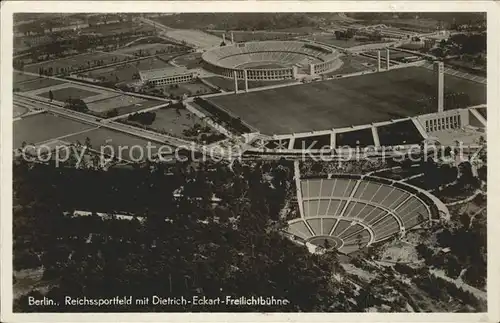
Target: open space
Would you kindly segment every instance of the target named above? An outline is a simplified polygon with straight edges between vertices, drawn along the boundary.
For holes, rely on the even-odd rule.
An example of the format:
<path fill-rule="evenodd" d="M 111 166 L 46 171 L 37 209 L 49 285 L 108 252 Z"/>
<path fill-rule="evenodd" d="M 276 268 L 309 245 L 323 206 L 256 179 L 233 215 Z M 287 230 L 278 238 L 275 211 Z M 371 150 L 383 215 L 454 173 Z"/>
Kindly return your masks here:
<path fill-rule="evenodd" d="M 388 72 L 376 73 L 334 80 L 319 82 L 235 95 L 228 95 L 209 98 L 208 100 L 234 115 L 242 118 L 245 122 L 267 134 L 284 134 L 346 127 L 412 116 L 435 110 L 433 98 L 437 90 L 435 75 L 432 71 L 418 67 L 409 67 Z M 486 102 L 486 89 L 485 85 L 447 75 L 445 75 L 445 95 L 462 92 L 467 105 L 481 104 Z M 454 104 L 445 108 L 456 108 Z"/>
<path fill-rule="evenodd" d="M 43 113 L 27 117 L 14 122 L 13 127 L 13 147 L 17 148 L 21 147 L 22 143 L 33 144 L 79 132 L 93 128 L 93 126 L 82 123 L 47 113 Z"/>

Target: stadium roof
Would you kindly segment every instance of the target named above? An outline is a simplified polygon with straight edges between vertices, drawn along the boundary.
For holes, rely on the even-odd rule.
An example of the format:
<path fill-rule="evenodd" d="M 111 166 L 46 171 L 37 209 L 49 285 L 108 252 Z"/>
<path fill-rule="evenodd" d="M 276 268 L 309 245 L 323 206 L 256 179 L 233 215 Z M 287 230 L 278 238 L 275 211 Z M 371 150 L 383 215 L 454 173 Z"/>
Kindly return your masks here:
<path fill-rule="evenodd" d="M 153 69 L 149 70 L 139 71 L 139 73 L 141 80 L 147 79 L 146 80 L 156 79 L 168 76 L 172 76 L 181 75 L 191 72 L 192 71 L 184 67 L 165 67 L 167 68 Z"/>

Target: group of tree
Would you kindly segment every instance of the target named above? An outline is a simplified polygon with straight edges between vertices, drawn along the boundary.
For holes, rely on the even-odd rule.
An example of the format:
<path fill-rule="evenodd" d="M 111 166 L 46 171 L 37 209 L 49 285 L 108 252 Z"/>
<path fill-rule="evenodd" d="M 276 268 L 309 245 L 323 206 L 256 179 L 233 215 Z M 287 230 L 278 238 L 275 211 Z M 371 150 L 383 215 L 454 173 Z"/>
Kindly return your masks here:
<path fill-rule="evenodd" d="M 80 112 L 86 112 L 89 110 L 86 104 L 82 99 L 78 99 L 68 98 L 65 103 L 65 108 Z"/>
<path fill-rule="evenodd" d="M 348 29 L 344 31 L 338 30 L 337 29 L 334 33 L 337 40 L 347 40 L 351 39 L 355 36 L 355 32 L 351 29 Z"/>
<path fill-rule="evenodd" d="M 132 169 L 114 169 L 104 172 L 20 163 L 14 166 L 16 205 L 14 212 L 14 264 L 16 270 L 40 265 L 44 267 L 43 279 L 53 283 L 46 296 L 60 301 L 61 307 L 36 307 L 38 311 L 262 311 L 262 307 L 192 306 L 133 305 L 130 307 L 108 306 L 98 307 L 86 306 L 66 307 L 63 302 L 64 296 L 98 298 L 132 295 L 136 298 L 154 295 L 184 297 L 189 298 L 195 295 L 210 297 L 270 296 L 287 299 L 290 303 L 284 306 L 266 307 L 265 311 L 351 311 L 354 305 L 346 300 L 354 297 L 354 287 L 348 283 L 332 280 L 332 273 L 342 270 L 335 258 L 312 255 L 305 248 L 295 245 L 280 234 L 274 223 L 280 220 L 279 211 L 283 207 L 285 193 L 291 180 L 291 166 L 283 162 L 264 163 L 259 162 L 251 165 L 235 164 L 230 171 L 226 166 L 200 165 L 195 169 L 188 163 Z M 145 221 L 105 220 L 96 215 L 85 217 L 70 217 L 64 211 L 87 210 L 94 212 L 125 213 L 146 217 Z M 15 311 L 32 311 L 25 296 L 15 302 Z M 222 199 L 216 206 L 211 200 L 214 195 Z M 182 186 L 180 197 L 173 195 Z M 271 183 L 267 178 L 264 174 L 271 174 Z"/>
<path fill-rule="evenodd" d="M 156 117 L 156 113 L 154 112 L 144 112 L 142 113 L 136 113 L 132 114 L 127 117 L 127 120 L 131 121 L 138 122 L 143 125 L 150 125 L 154 122 Z"/>

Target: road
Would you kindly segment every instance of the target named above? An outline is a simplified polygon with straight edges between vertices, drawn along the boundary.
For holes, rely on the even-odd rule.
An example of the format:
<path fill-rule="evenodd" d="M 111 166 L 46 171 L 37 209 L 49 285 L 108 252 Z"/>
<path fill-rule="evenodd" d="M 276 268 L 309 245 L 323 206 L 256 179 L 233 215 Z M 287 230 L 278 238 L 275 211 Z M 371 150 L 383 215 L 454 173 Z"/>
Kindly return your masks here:
<path fill-rule="evenodd" d="M 221 157 L 234 156 L 230 146 L 226 149 L 213 149 L 213 147 L 206 147 L 191 141 L 178 138 L 167 135 L 117 122 L 113 120 L 103 119 L 83 113 L 67 109 L 56 103 L 45 102 L 44 100 L 25 97 L 19 94 L 14 94 L 14 103 L 25 105 L 28 104 L 32 106 L 38 105 L 40 109 L 44 109 L 53 113 L 81 122 L 99 127 L 103 127 L 112 130 L 128 134 L 148 140 L 177 147 L 181 147 L 187 150 L 203 153 L 209 153 L 216 158 Z"/>

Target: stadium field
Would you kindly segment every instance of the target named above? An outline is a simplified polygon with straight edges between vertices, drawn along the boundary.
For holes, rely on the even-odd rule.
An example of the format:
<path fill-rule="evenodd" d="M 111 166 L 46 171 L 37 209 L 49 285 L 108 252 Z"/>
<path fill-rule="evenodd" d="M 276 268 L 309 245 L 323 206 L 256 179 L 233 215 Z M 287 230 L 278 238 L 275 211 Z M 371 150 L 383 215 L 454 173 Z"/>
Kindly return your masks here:
<path fill-rule="evenodd" d="M 73 87 L 69 86 L 61 89 L 53 90 L 52 92 L 54 100 L 62 102 L 65 102 L 69 99 L 84 99 L 93 96 L 99 95 L 101 93 L 85 90 L 81 88 Z M 46 98 L 49 98 L 49 91 L 42 93 L 36 95 Z"/>
<path fill-rule="evenodd" d="M 21 147 L 23 141 L 29 144 L 34 144 L 48 140 L 57 138 L 89 129 L 94 128 L 92 126 L 61 117 L 46 113 L 42 113 L 24 118 L 13 123 L 13 147 L 17 148 Z"/>
<path fill-rule="evenodd" d="M 346 127 L 407 117 L 434 111 L 435 102 L 433 98 L 437 92 L 436 77 L 432 71 L 419 67 L 410 67 L 379 73 L 375 73 L 326 81 L 240 94 L 214 97 L 207 99 L 266 134 L 284 134 Z M 462 106 L 486 103 L 486 86 L 453 76 L 445 75 L 445 94 L 449 97 L 459 94 L 464 97 Z M 456 108 L 457 101 L 445 108 Z"/>

